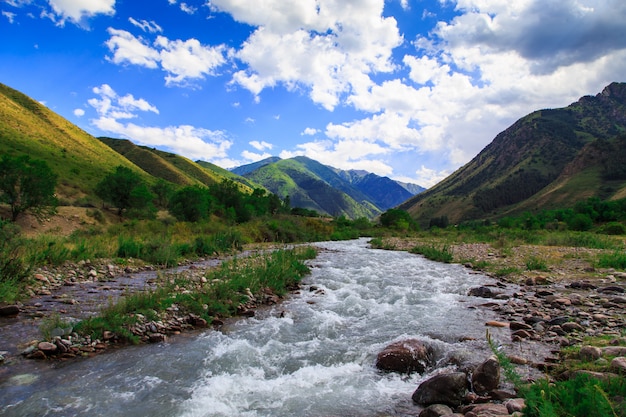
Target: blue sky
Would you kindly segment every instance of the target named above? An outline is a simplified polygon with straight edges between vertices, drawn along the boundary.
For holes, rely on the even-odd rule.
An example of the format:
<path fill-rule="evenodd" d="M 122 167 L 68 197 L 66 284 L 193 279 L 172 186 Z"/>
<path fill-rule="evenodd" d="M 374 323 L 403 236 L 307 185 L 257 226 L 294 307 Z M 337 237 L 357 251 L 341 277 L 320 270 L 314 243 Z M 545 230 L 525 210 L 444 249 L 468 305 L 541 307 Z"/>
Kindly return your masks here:
<path fill-rule="evenodd" d="M 0 0 L 0 81 L 27 94 L 95 136 L 127 138 L 140 145 L 154 147 L 229 168 L 273 156 L 288 157 L 304 155 L 340 169 L 360 169 L 429 187 L 466 163 L 514 121 L 535 109 L 566 106 L 583 95 L 596 94 L 612 81 L 626 81 L 626 1 L 615 0 L 187 0 Z"/>

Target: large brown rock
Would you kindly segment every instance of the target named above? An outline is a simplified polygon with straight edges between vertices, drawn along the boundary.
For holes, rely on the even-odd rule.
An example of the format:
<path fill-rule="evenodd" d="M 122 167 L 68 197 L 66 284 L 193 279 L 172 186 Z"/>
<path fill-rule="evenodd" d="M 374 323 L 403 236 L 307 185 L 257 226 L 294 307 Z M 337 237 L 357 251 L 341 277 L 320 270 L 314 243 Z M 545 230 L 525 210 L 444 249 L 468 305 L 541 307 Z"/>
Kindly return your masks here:
<path fill-rule="evenodd" d="M 417 372 L 421 374 L 432 361 L 432 349 L 421 341 L 416 339 L 408 339 L 402 341 L 396 342 L 384 348 L 377 356 L 376 367 L 381 370 L 390 372 L 407 373 Z"/>
<path fill-rule="evenodd" d="M 444 404 L 453 407 L 459 406 L 462 402 L 466 395 L 468 387 L 468 383 L 466 374 L 462 372 L 449 373 L 439 374 L 432 377 L 420 384 L 412 396 L 413 401 L 418 404 L 427 406 L 434 404 Z"/>
<path fill-rule="evenodd" d="M 3 305 L 5 306 L 0 305 L 0 316 L 11 317 L 9 316 L 14 316 L 18 315 L 20 311 L 18 306 L 16 305 Z"/>
<path fill-rule="evenodd" d="M 472 376 L 472 385 L 475 392 L 479 394 L 485 394 L 497 388 L 500 381 L 500 368 L 498 360 L 495 356 L 492 356 L 479 365 L 475 370 Z"/>

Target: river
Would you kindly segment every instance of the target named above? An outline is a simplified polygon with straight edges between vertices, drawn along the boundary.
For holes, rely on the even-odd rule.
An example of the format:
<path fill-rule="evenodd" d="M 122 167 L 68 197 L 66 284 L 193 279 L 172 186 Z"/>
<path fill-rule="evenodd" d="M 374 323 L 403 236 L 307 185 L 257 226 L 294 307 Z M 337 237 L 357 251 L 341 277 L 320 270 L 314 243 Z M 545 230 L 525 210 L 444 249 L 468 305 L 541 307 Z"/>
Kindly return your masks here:
<path fill-rule="evenodd" d="M 392 342 L 410 337 L 421 339 L 433 345 L 441 362 L 452 352 L 463 352 L 480 360 L 488 355 L 485 338 L 485 320 L 494 319 L 490 310 L 470 307 L 483 301 L 466 295 L 469 289 L 490 282 L 489 278 L 472 272 L 460 265 L 436 263 L 410 253 L 370 249 L 366 239 L 317 243 L 323 249 L 310 264 L 312 273 L 305 278 L 302 288 L 279 305 L 258 311 L 256 317 L 228 321 L 222 329 L 172 337 L 165 343 L 119 349 L 89 359 L 51 365 L 43 363 L 36 372 L 14 376 L 0 383 L 0 416 L 203 416 L 392 416 L 416 415 L 410 396 L 426 375 L 404 376 L 379 372 L 374 366 L 377 353 Z"/>

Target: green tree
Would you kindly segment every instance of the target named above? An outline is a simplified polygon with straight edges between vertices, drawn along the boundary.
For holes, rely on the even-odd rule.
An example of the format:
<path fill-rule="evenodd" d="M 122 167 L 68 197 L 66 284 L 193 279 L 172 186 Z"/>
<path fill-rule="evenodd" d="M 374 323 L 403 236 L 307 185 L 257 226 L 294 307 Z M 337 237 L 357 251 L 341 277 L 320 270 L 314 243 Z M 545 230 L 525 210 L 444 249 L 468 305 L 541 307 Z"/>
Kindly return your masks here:
<path fill-rule="evenodd" d="M 55 196 L 55 189 L 57 181 L 57 176 L 44 161 L 31 159 L 26 155 L 18 157 L 12 157 L 5 154 L 0 161 L 0 201 L 9 204 L 11 208 L 11 218 L 13 222 L 23 213 L 30 212 L 40 221 L 56 212 L 57 200 Z"/>
<path fill-rule="evenodd" d="M 185 187 L 174 193 L 169 203 L 169 210 L 171 214 L 179 220 L 193 222 L 208 218 L 212 205 L 212 198 L 207 188 L 195 185 Z"/>
<path fill-rule="evenodd" d="M 118 215 L 122 216 L 123 212 L 132 208 L 135 215 L 139 212 L 151 209 L 151 202 L 155 197 L 148 189 L 145 183 L 139 174 L 126 167 L 118 166 L 114 172 L 110 173 L 106 176 L 96 185 L 95 192 L 98 197 L 116 207 L 118 211 Z"/>
<path fill-rule="evenodd" d="M 151 190 L 156 196 L 156 205 L 161 208 L 166 208 L 172 195 L 174 194 L 175 190 L 173 184 L 163 179 L 159 178 L 156 182 L 152 187 Z"/>
<path fill-rule="evenodd" d="M 401 230 L 405 230 L 416 227 L 415 223 L 408 212 L 398 209 L 388 209 L 385 213 L 381 214 L 380 218 L 380 222 L 383 226 L 387 227 L 396 228 Z"/>

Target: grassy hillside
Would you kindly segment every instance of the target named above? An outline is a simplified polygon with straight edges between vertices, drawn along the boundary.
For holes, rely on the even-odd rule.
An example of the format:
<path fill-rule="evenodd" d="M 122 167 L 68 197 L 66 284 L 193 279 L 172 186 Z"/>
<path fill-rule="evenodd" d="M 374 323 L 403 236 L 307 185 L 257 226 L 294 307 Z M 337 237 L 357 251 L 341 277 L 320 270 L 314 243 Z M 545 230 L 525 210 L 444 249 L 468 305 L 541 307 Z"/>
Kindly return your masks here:
<path fill-rule="evenodd" d="M 183 186 L 195 184 L 199 184 L 200 181 L 181 170 L 177 167 L 167 158 L 163 158 L 148 148 L 137 146 L 129 140 L 117 139 L 105 137 L 97 138 L 120 154 L 128 159 L 154 177 L 161 178 L 175 184 Z"/>
<path fill-rule="evenodd" d="M 17 155 L 28 154 L 31 158 L 44 160 L 59 177 L 57 192 L 60 199 L 72 203 L 90 194 L 97 183 L 102 179 L 103 175 L 119 165 L 127 166 L 148 179 L 148 175 L 126 158 L 44 106 L 25 95 L 0 83 L 0 152 L 4 154 Z"/>
<path fill-rule="evenodd" d="M 435 186 L 402 204 L 400 208 L 406 210 L 423 225 L 427 225 L 431 218 L 445 216 L 453 223 L 471 219 L 496 217 L 544 208 L 573 205 L 577 201 L 593 196 L 604 198 L 615 198 L 624 192 L 626 175 L 622 178 L 608 179 L 604 162 L 610 156 L 618 153 L 619 145 L 603 151 L 617 136 L 626 132 L 626 83 L 613 83 L 596 96 L 587 96 L 565 108 L 540 110 L 526 116 L 498 135 L 489 145 L 467 164 Z M 621 161 L 617 160 L 612 165 L 619 165 Z"/>
<path fill-rule="evenodd" d="M 307 158 L 299 157 L 264 165 L 245 176 L 251 180 L 264 186 L 270 191 L 282 198 L 289 197 L 292 206 L 306 208 L 334 216 L 344 215 L 350 218 L 366 217 L 370 218 L 381 212 L 370 204 L 361 204 L 346 193 L 334 187 L 309 168 L 313 166 L 324 174 L 328 174 L 329 168 Z"/>

